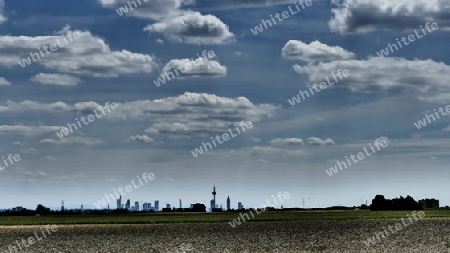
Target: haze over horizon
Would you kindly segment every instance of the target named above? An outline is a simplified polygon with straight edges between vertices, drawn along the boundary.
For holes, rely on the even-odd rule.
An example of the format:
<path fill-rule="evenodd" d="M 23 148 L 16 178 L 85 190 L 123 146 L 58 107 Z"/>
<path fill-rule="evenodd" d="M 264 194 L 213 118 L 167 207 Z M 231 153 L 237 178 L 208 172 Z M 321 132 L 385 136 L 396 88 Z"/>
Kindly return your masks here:
<path fill-rule="evenodd" d="M 217 189 L 217 204 L 225 206 L 229 195 L 234 209 L 240 201 L 245 207 L 260 206 L 279 192 L 290 192 L 290 198 L 281 204 L 286 207 L 304 207 L 355 206 L 369 202 L 379 193 L 389 199 L 409 195 L 416 200 L 431 198 L 439 199 L 441 207 L 450 205 L 449 187 L 450 117 L 437 112 L 450 104 L 450 64 L 448 46 L 450 4 L 442 0 L 392 1 L 347 0 L 343 1 L 316 0 L 297 13 L 290 12 L 295 3 L 279 0 L 226 0 L 220 1 L 194 0 L 151 0 L 121 15 L 116 11 L 127 4 L 126 0 L 87 0 L 54 2 L 49 0 L 6 1 L 0 13 L 0 165 L 9 164 L 0 173 L 0 185 L 5 193 L 0 208 L 20 206 L 35 208 L 37 204 L 56 207 L 64 200 L 66 207 L 89 206 L 145 173 L 154 173 L 156 178 L 123 197 L 135 201 L 169 203 L 176 207 L 180 198 L 185 206 L 199 202 L 209 206 L 213 184 Z M 326 170 L 369 148 L 377 140 L 387 140 L 387 146 L 329 177 Z M 74 123 L 78 129 L 61 138 L 56 133 Z M 196 157 L 191 152 L 208 142 L 212 148 Z M 235 123 L 252 122 L 252 127 L 237 133 Z M 39 59 L 21 67 L 20 62 L 34 54 L 39 55 Z M 117 107 L 101 114 L 99 107 L 116 103 Z M 9 154 L 19 154 L 21 159 L 13 164 L 7 160 Z M 57 44 L 62 35 L 67 39 L 67 44 Z M 328 79 L 334 85 L 317 86 Z M 172 72 L 175 78 L 167 79 L 167 72 Z M 349 76 L 338 77 L 346 69 Z M 155 85 L 163 76 L 166 82 Z M 390 54 L 379 57 L 382 50 Z M 417 128 L 419 121 L 426 123 Z"/>

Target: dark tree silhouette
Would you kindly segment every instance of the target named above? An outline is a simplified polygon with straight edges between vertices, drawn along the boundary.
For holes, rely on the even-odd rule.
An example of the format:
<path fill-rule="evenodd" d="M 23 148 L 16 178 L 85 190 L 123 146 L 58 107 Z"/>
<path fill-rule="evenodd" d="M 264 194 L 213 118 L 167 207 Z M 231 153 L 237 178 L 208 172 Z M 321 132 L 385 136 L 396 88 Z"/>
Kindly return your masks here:
<path fill-rule="evenodd" d="M 41 204 L 39 204 L 36 209 L 36 214 L 43 215 L 48 214 L 50 213 L 50 209 L 48 208 L 47 208 Z"/>
<path fill-rule="evenodd" d="M 374 211 L 387 210 L 419 210 L 423 208 L 410 196 L 409 195 L 405 198 L 401 196 L 399 197 L 401 198 L 395 198 L 391 200 L 387 199 L 385 199 L 383 195 L 376 195 L 374 199 L 372 201 L 372 205 L 370 206 L 370 210 Z"/>

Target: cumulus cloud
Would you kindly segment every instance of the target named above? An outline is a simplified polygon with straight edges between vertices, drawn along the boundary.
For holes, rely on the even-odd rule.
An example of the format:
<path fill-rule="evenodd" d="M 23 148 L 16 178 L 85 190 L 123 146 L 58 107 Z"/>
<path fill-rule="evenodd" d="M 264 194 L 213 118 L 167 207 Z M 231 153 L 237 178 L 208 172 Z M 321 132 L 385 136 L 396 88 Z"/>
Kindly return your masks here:
<path fill-rule="evenodd" d="M 184 12 L 180 8 L 190 5 L 194 4 L 196 0 L 147 0 L 147 2 L 141 0 L 140 3 L 136 0 L 99 0 L 103 7 L 116 9 L 116 13 L 121 6 L 122 8 L 122 15 L 128 15 L 143 18 L 155 19 L 156 20 L 165 18 L 169 18 L 174 16 L 179 15 Z M 137 7 L 131 3 L 131 2 L 135 2 Z M 125 5 L 127 9 L 127 12 L 124 11 Z M 133 10 L 129 7 L 133 7 Z M 129 4 L 127 3 L 130 2 L 130 6 Z"/>
<path fill-rule="evenodd" d="M 146 111 L 145 115 L 135 114 L 129 110 L 130 106 L 135 107 L 141 107 L 124 104 L 118 107 L 119 112 L 128 117 L 134 117 L 143 118 L 158 116 L 158 121 L 145 131 L 150 134 L 162 134 L 170 138 L 190 138 L 194 135 L 206 135 L 224 133 L 230 128 L 234 127 L 235 123 L 243 121 L 258 122 L 263 118 L 271 117 L 276 109 L 280 107 L 267 104 L 263 104 L 255 105 L 246 98 L 242 97 L 235 98 L 219 97 L 215 95 L 203 93 L 191 93 L 187 92 L 182 95 L 177 97 L 170 97 L 153 101 Z"/>
<path fill-rule="evenodd" d="M 164 66 L 161 72 L 161 76 L 167 75 L 168 71 L 174 74 L 176 78 L 183 78 L 206 77 L 221 77 L 225 76 L 227 72 L 227 68 L 216 61 L 207 59 L 203 57 L 199 57 L 199 58 L 195 60 L 185 59 L 176 59 L 172 60 Z M 176 75 L 177 72 L 180 75 Z"/>
<path fill-rule="evenodd" d="M 437 22 L 440 28 L 450 28 L 450 2 L 446 0 L 380 0 L 376 1 L 368 0 L 347 0 L 337 8 L 332 9 L 334 16 L 329 22 L 329 26 L 331 31 L 343 34 L 352 33 L 366 33 L 380 29 L 395 30 L 402 30 L 419 29 L 420 25 L 423 25 L 428 22 Z"/>
<path fill-rule="evenodd" d="M 96 145 L 104 143 L 102 140 L 96 138 L 78 137 L 73 137 L 69 136 L 71 137 L 66 137 L 58 140 L 50 139 L 44 139 L 39 142 L 41 143 L 45 143 L 63 145 L 81 144 L 84 145 Z"/>
<path fill-rule="evenodd" d="M 198 12 L 189 12 L 171 19 L 167 19 L 147 26 L 143 30 L 152 33 L 160 33 L 169 40 L 181 43 L 201 45 L 202 44 L 224 44 L 234 42 L 234 34 L 229 31 L 229 27 L 218 18 L 212 15 L 203 15 Z"/>
<path fill-rule="evenodd" d="M 70 86 L 74 86 L 78 84 L 81 80 L 79 78 L 65 74 L 53 74 L 39 73 L 31 78 L 30 80 L 34 82 L 37 82 L 46 85 L 51 85 Z"/>
<path fill-rule="evenodd" d="M 298 138 L 277 138 L 269 141 L 270 144 L 279 145 L 303 145 L 303 140 Z"/>
<path fill-rule="evenodd" d="M 335 142 L 330 138 L 322 139 L 315 137 L 312 137 L 308 138 L 308 144 L 311 146 L 326 146 L 335 145 Z"/>
<path fill-rule="evenodd" d="M 373 57 L 366 60 L 350 60 L 336 61 L 305 66 L 295 65 L 292 67 L 297 73 L 309 75 L 309 81 L 319 83 L 325 81 L 327 76 L 333 82 L 332 73 L 336 73 L 338 69 L 350 71 L 350 76 L 342 79 L 336 77 L 339 81 L 332 86 L 349 88 L 351 91 L 362 92 L 400 92 L 404 93 L 409 92 L 426 92 L 435 89 L 442 91 L 448 90 L 450 82 L 450 67 L 441 62 L 436 62 L 432 60 L 408 60 L 401 58 L 386 57 L 388 58 Z"/>
<path fill-rule="evenodd" d="M 311 62 L 334 61 L 351 59 L 355 57 L 355 54 L 347 51 L 339 46 L 329 46 L 318 41 L 314 41 L 309 44 L 307 44 L 301 41 L 289 40 L 282 49 L 282 56 L 289 59 L 294 60 L 298 60 L 306 62 Z"/>
<path fill-rule="evenodd" d="M 4 86 L 11 85 L 11 83 L 4 78 L 2 77 L 0 77 L 0 86 Z"/>
<path fill-rule="evenodd" d="M 151 122 L 149 127 L 145 133 L 152 134 L 165 135 L 170 138 L 190 138 L 194 135 L 204 135 L 212 133 L 224 133 L 236 123 L 243 121 L 258 122 L 265 118 L 272 117 L 274 112 L 281 107 L 268 104 L 254 104 L 245 97 L 228 98 L 205 93 L 194 93 L 187 92 L 178 96 L 152 100 L 141 100 L 118 103 L 118 108 L 114 112 L 103 115 L 104 119 L 115 120 L 126 120 L 131 119 Z M 0 106 L 0 112 L 19 113 L 38 111 L 43 111 L 49 113 L 65 112 L 70 111 L 82 114 L 90 114 L 101 105 L 95 102 L 79 102 L 72 105 L 63 102 L 45 103 L 30 101 L 16 102 L 8 101 L 5 106 Z"/>
<path fill-rule="evenodd" d="M 48 69 L 70 74 L 87 75 L 97 77 L 118 77 L 119 75 L 137 73 L 150 73 L 157 67 L 154 56 L 130 52 L 126 50 L 118 51 L 113 51 L 102 38 L 93 35 L 88 31 L 72 30 L 67 26 L 52 36 L 38 36 L 34 37 L 26 36 L 0 36 L 0 65 L 11 67 L 15 65 L 24 65 L 24 59 L 28 59 L 31 64 L 39 64 L 44 66 Z M 63 47 L 47 54 L 43 49 L 45 45 L 48 49 L 51 44 L 58 45 L 57 40 L 64 44 L 61 35 L 67 35 L 69 32 L 81 34 L 79 38 L 74 40 Z M 31 53 L 40 55 L 37 48 L 41 48 L 45 57 L 35 57 L 35 63 L 30 56 Z"/>
<path fill-rule="evenodd" d="M 134 135 L 136 136 L 131 136 L 125 141 L 128 142 L 137 142 L 150 143 L 154 142 L 154 140 L 146 135 Z"/>

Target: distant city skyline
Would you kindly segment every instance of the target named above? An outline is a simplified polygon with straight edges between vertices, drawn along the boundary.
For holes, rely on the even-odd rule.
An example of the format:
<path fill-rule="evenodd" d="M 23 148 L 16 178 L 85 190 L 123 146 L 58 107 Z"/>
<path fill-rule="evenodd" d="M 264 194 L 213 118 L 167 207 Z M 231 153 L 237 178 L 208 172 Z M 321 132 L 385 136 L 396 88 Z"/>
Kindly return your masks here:
<path fill-rule="evenodd" d="M 160 206 L 196 203 L 204 203 L 208 209 L 211 205 L 211 184 L 217 184 L 216 206 L 226 207 L 226 200 L 229 195 L 234 209 L 239 201 L 246 206 L 259 206 L 278 192 L 289 192 L 291 197 L 283 203 L 283 207 L 322 207 L 339 205 L 357 206 L 380 194 L 390 198 L 409 195 L 417 199 L 438 198 L 442 206 L 449 205 L 450 117 L 439 110 L 450 105 L 450 52 L 447 48 L 450 26 L 447 2 L 422 0 L 412 1 L 369 0 L 347 1 L 314 0 L 295 4 L 288 1 L 228 0 L 188 0 L 146 1 L 121 16 L 115 11 L 128 4 L 127 0 L 27 1 L 6 0 L 0 11 L 0 162 L 0 186 L 4 193 L 0 208 L 19 206 L 35 207 L 38 203 L 58 208 L 62 199 L 66 207 L 84 205 L 88 208 L 108 194 L 133 182 L 140 187 L 127 194 L 124 199 L 154 204 L 155 199 L 161 200 Z M 371 154 L 370 144 L 381 137 L 390 144 L 362 160 L 357 155 L 366 148 Z M 147 172 L 155 173 L 156 179 L 142 185 L 137 177 Z M 339 165 L 353 154 L 358 158 L 341 171 Z M 153 82 L 170 72 L 170 80 L 158 86 Z M 201 147 L 209 150 L 196 157 L 190 152 Z M 329 176 L 326 171 L 335 166 L 339 173 Z M 68 125 L 73 131 L 61 138 Z M 415 126 L 429 118 L 427 125 Z M 250 127 L 237 127 L 241 121 Z M 23 64 L 30 57 L 31 64 Z"/>

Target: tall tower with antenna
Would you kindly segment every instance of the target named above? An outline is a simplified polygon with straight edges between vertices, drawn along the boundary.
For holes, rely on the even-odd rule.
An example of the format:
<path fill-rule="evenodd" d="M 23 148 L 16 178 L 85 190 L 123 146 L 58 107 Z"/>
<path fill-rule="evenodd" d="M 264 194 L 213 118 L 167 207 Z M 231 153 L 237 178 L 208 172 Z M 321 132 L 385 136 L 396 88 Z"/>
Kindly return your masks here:
<path fill-rule="evenodd" d="M 212 195 L 213 195 L 213 203 L 212 208 L 216 208 L 216 190 L 215 185 L 214 183 Z"/>

